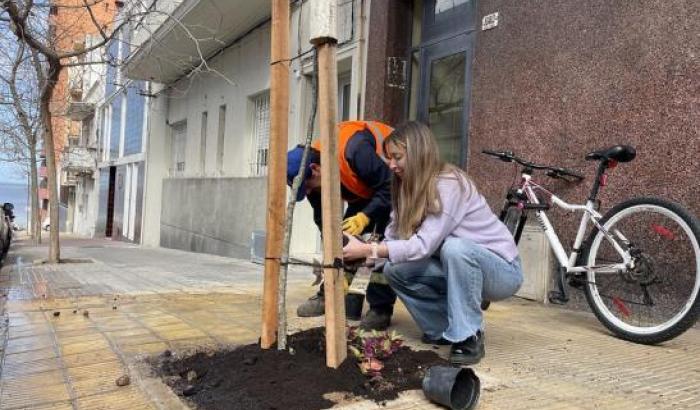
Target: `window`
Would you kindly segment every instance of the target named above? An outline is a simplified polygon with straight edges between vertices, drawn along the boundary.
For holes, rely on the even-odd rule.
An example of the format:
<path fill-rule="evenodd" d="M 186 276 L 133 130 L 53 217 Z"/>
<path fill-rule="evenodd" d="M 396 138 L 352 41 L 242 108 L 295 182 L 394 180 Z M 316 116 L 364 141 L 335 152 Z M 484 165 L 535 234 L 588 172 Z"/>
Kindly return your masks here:
<path fill-rule="evenodd" d="M 207 134 L 207 129 L 208 113 L 206 112 L 202 112 L 201 119 L 201 126 L 200 149 L 200 166 L 201 174 L 204 175 L 206 174 L 206 156 Z"/>
<path fill-rule="evenodd" d="M 466 52 L 460 52 L 434 60 L 431 64 L 429 97 L 427 110 L 429 125 L 435 136 L 443 159 L 454 164 L 460 164 L 463 149 L 462 140 L 465 113 L 464 109 L 465 99 L 464 85 L 466 68 Z"/>
<path fill-rule="evenodd" d="M 121 125 L 122 115 L 122 95 L 117 94 L 111 103 L 111 113 L 109 145 L 108 158 L 113 160 L 118 158 L 120 153 L 120 148 L 122 124 Z"/>
<path fill-rule="evenodd" d="M 221 105 L 219 108 L 218 129 L 217 134 L 217 155 L 216 159 L 217 163 L 217 169 L 219 173 L 223 173 L 224 146 L 225 133 L 226 117 L 226 105 Z"/>
<path fill-rule="evenodd" d="M 458 6 L 468 2 L 468 0 L 436 0 L 435 5 L 435 14 L 438 14 L 446 12 Z"/>
<path fill-rule="evenodd" d="M 475 30 L 476 26 L 476 2 L 467 0 L 423 0 L 422 26 L 420 33 L 421 43 L 427 43 L 453 36 L 459 33 Z"/>
<path fill-rule="evenodd" d="M 253 148 L 251 168 L 251 172 L 252 176 L 263 176 L 267 174 L 267 169 L 269 149 L 270 119 L 270 100 L 269 91 L 265 92 L 252 98 L 253 113 L 252 124 L 252 134 Z"/>
<path fill-rule="evenodd" d="M 107 61 L 105 77 L 105 96 L 108 97 L 117 89 L 117 73 L 119 50 L 119 43 L 117 37 L 110 40 L 105 57 Z"/>
<path fill-rule="evenodd" d="M 185 120 L 172 126 L 171 149 L 171 163 L 170 172 L 171 176 L 183 176 L 185 171 L 187 132 L 187 124 Z"/>
<path fill-rule="evenodd" d="M 351 90 L 351 79 L 350 74 L 340 75 L 338 82 L 338 111 L 337 115 L 341 121 L 346 121 L 350 119 Z"/>
<path fill-rule="evenodd" d="M 111 121 L 111 104 L 106 104 L 101 110 L 102 128 L 100 146 L 100 161 L 106 161 L 109 159 L 108 156 L 110 143 Z"/>
<path fill-rule="evenodd" d="M 83 120 L 81 126 L 81 139 L 80 143 L 81 145 L 89 147 L 94 139 L 93 140 L 92 133 L 94 118 L 95 117 L 91 115 Z"/>
<path fill-rule="evenodd" d="M 124 155 L 130 155 L 142 152 L 142 143 L 144 119 L 145 97 L 139 94 L 141 87 L 143 87 L 143 82 L 134 82 L 127 88 L 126 105 L 126 114 L 125 118 L 129 118 L 125 123 L 124 148 Z"/>

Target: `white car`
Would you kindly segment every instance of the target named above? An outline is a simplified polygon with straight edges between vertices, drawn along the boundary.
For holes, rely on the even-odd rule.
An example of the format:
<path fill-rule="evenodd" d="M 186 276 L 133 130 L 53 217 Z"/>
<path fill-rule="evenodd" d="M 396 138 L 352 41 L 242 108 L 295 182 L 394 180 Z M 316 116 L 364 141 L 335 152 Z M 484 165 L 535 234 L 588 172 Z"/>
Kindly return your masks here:
<path fill-rule="evenodd" d="M 49 231 L 50 227 L 50 218 L 47 216 L 42 222 L 41 227 L 43 230 L 48 231 Z"/>

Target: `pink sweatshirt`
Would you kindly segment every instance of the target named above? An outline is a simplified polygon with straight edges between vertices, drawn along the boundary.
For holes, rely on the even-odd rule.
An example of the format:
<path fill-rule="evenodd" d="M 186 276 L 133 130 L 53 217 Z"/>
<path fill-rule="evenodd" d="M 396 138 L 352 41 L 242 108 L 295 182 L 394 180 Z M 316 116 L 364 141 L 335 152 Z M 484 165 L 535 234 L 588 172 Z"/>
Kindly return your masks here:
<path fill-rule="evenodd" d="M 446 238 L 456 237 L 469 239 L 502 257 L 506 261 L 510 262 L 518 256 L 518 249 L 511 234 L 503 223 L 496 217 L 487 204 L 483 196 L 469 183 L 462 177 L 457 177 L 452 174 L 446 174 L 438 177 L 437 185 L 443 210 L 438 214 L 431 214 L 426 217 L 416 233 L 406 240 L 398 239 L 395 229 L 396 225 L 395 216 L 392 212 L 390 223 L 385 230 L 385 242 L 388 248 L 389 260 L 394 263 L 420 260 L 429 257 L 435 253 Z"/>

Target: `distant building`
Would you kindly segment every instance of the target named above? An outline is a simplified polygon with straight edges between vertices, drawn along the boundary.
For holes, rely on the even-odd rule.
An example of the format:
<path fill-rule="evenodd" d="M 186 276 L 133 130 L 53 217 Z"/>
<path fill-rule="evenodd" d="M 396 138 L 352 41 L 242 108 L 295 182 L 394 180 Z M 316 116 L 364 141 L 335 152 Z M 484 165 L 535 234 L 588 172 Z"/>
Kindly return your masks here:
<path fill-rule="evenodd" d="M 94 175 L 94 140 L 91 127 L 93 122 L 95 90 L 87 86 L 90 82 L 99 81 L 99 75 L 94 75 L 101 70 L 99 65 L 71 68 L 67 68 L 62 71 L 55 89 L 50 109 L 53 115 L 53 127 L 60 209 L 60 230 L 65 231 L 73 231 L 89 234 L 92 230 L 86 216 L 89 205 L 86 195 Z M 112 1 L 106 1 L 92 7 L 91 13 L 84 7 L 85 3 L 80 0 L 53 0 L 49 9 L 49 32 L 52 36 L 58 50 L 79 50 L 87 48 L 98 34 L 99 30 L 95 22 L 108 31 L 118 6 Z M 49 194 L 45 157 L 45 153 L 39 171 L 39 198 L 42 220 L 48 216 Z M 84 61 L 91 57 L 83 54 L 70 62 Z"/>
<path fill-rule="evenodd" d="M 60 165 L 62 210 L 65 215 L 65 230 L 88 236 L 102 236 L 139 243 L 141 236 L 147 119 L 147 97 L 149 86 L 147 82 L 129 80 L 122 73 L 122 64 L 129 56 L 132 44 L 131 37 L 132 27 L 138 20 L 120 27 L 104 49 L 99 48 L 78 57 L 82 63 L 99 62 L 66 68 L 68 99 L 62 112 L 66 114 L 58 120 L 61 138 L 67 134 L 67 143 L 61 144 L 62 160 Z M 83 27 L 82 37 L 77 34 L 74 40 L 76 46 L 90 48 L 104 40 L 100 35 Z M 121 7 L 117 11 L 111 2 L 105 2 L 105 9 L 113 11 L 102 16 L 106 25 L 121 21 L 121 17 L 130 10 Z M 60 7 L 56 16 L 62 16 Z M 101 4 L 94 9 L 103 9 Z"/>

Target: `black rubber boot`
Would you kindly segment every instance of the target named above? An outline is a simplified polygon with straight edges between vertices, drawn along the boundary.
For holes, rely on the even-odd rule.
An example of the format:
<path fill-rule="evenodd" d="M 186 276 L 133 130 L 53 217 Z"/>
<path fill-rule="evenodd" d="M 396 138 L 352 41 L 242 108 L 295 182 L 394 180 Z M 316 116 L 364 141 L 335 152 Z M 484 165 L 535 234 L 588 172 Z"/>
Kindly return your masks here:
<path fill-rule="evenodd" d="M 310 298 L 305 302 L 298 306 L 297 311 L 297 316 L 302 317 L 314 317 L 323 316 L 325 313 L 325 299 L 323 295 L 316 294 Z M 352 294 L 348 294 L 345 298 L 345 302 L 346 318 L 350 320 L 360 320 L 361 316 L 364 299 L 364 295 Z"/>
<path fill-rule="evenodd" d="M 375 330 L 379 331 L 386 330 L 390 326 L 391 322 L 392 312 L 384 311 L 370 308 L 370 309 L 362 320 L 360 324 L 360 328 L 367 331 L 371 330 Z"/>
<path fill-rule="evenodd" d="M 323 295 L 316 294 L 310 298 L 305 302 L 298 306 L 297 311 L 297 316 L 302 317 L 315 317 L 324 315 L 325 311 L 325 301 Z"/>
<path fill-rule="evenodd" d="M 345 311 L 347 319 L 355 321 L 360 320 L 364 301 L 364 295 L 358 294 L 347 294 L 345 297 Z"/>

